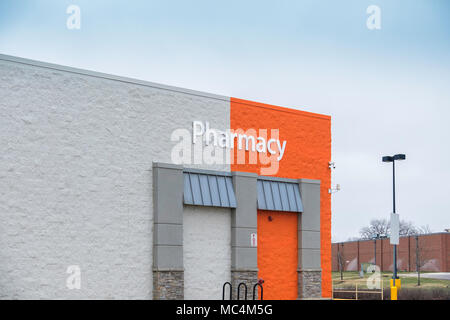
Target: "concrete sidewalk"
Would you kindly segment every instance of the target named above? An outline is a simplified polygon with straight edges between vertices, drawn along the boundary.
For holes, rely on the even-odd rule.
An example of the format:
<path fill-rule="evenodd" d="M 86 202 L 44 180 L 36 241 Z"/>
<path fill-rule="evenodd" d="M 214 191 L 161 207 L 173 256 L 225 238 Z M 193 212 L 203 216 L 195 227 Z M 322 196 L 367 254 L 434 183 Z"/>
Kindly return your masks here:
<path fill-rule="evenodd" d="M 443 280 L 450 280 L 450 272 L 442 272 L 438 273 L 421 273 L 420 276 L 421 278 L 425 278 Z M 403 277 L 417 277 L 417 273 L 410 273 L 406 274 L 399 274 L 400 278 Z"/>

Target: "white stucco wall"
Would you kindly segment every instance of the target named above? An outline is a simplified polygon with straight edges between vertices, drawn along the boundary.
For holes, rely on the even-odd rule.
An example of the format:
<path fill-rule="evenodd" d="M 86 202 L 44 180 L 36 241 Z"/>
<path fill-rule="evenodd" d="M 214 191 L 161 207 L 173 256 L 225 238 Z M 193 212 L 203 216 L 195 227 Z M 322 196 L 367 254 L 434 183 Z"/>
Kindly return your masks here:
<path fill-rule="evenodd" d="M 152 299 L 152 232 L 153 224 L 152 201 L 152 161 L 169 162 L 172 143 L 169 135 L 177 128 L 191 128 L 193 120 L 208 120 L 216 129 L 229 129 L 229 101 L 171 90 L 166 90 L 149 85 L 108 79 L 104 77 L 10 61 L 0 56 L 0 169 L 0 298 L 38 299 L 43 298 L 129 298 Z M 66 270 L 69 265 L 79 265 L 81 269 L 81 290 L 69 290 L 66 286 Z M 200 166 L 206 169 L 230 170 L 228 165 Z"/>
<path fill-rule="evenodd" d="M 231 210 L 226 208 L 221 208 L 185 206 L 183 214 L 183 245 L 184 279 L 185 287 L 184 291 L 185 299 L 222 299 L 222 286 L 226 281 L 230 281 L 231 273 Z"/>

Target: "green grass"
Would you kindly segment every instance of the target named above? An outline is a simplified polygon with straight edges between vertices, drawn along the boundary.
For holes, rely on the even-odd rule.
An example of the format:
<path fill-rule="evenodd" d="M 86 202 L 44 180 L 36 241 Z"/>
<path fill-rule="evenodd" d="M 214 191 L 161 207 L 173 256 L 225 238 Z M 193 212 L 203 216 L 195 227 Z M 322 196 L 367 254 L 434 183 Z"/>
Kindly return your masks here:
<path fill-rule="evenodd" d="M 446 288 L 450 288 L 450 280 L 445 280 L 433 279 L 425 278 L 421 277 L 421 285 L 417 287 L 417 277 L 406 277 L 402 276 L 407 272 L 399 272 L 398 275 L 401 280 L 401 288 L 419 288 L 423 289 Z M 365 279 L 372 275 L 370 274 L 364 273 L 364 279 L 360 278 L 359 272 L 353 271 L 347 271 L 343 273 L 343 281 L 340 280 L 340 272 L 332 272 L 333 284 L 334 288 L 341 288 L 354 286 L 355 280 L 363 280 L 358 282 L 358 288 L 364 289 L 367 288 Z M 382 272 L 382 279 L 384 288 L 390 288 L 390 280 L 392 277 L 392 272 Z"/>

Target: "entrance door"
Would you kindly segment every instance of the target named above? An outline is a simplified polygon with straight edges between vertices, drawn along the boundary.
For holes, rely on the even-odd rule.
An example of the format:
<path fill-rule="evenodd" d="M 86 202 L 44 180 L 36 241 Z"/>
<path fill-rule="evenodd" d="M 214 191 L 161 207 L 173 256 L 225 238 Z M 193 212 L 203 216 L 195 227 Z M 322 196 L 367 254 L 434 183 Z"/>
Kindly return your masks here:
<path fill-rule="evenodd" d="M 298 235 L 297 233 L 298 213 L 270 211 L 265 211 L 259 210 L 257 220 L 258 245 L 257 250 L 258 259 L 257 260 L 259 272 L 258 276 L 264 280 L 264 299 L 285 300 L 292 300 L 297 299 L 298 285 L 298 277 L 297 273 L 298 259 Z"/>

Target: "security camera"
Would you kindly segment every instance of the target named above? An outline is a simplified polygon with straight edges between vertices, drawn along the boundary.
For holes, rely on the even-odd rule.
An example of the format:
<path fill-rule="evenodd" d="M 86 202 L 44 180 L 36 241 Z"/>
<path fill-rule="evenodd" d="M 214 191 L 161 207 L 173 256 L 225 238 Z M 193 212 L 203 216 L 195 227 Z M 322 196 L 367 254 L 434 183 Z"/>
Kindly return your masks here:
<path fill-rule="evenodd" d="M 336 184 L 335 186 L 328 189 L 328 193 L 331 194 L 335 193 L 341 190 L 340 184 Z"/>
<path fill-rule="evenodd" d="M 335 169 L 335 162 L 329 162 L 329 169 Z"/>

